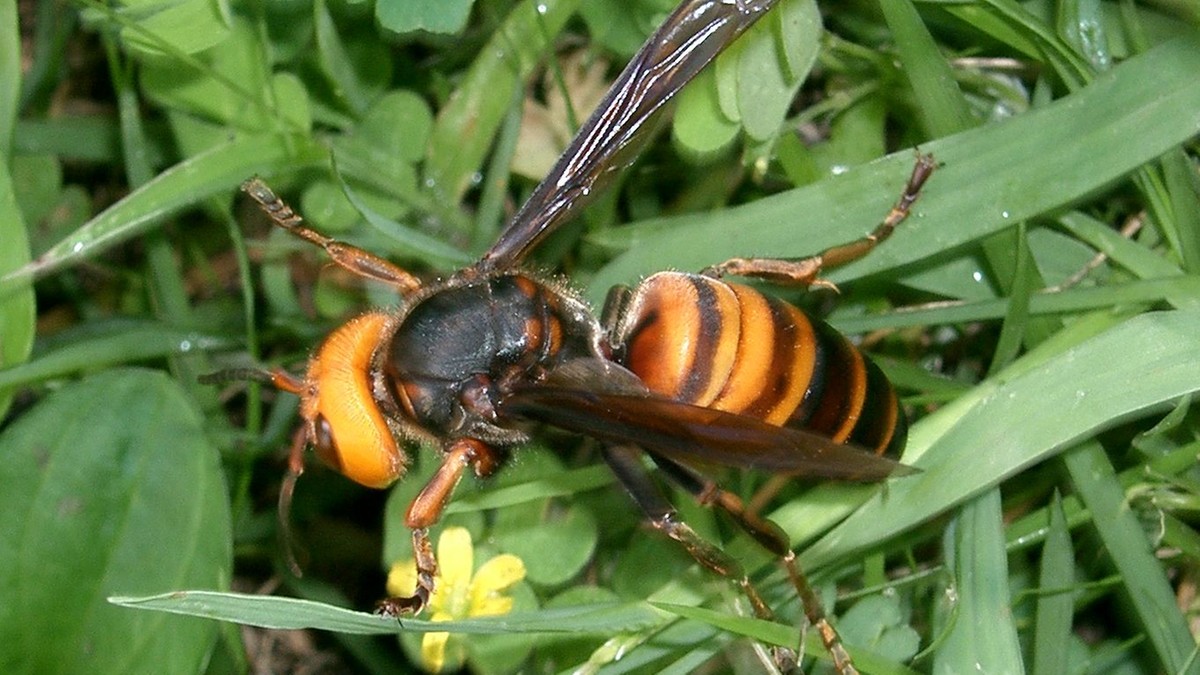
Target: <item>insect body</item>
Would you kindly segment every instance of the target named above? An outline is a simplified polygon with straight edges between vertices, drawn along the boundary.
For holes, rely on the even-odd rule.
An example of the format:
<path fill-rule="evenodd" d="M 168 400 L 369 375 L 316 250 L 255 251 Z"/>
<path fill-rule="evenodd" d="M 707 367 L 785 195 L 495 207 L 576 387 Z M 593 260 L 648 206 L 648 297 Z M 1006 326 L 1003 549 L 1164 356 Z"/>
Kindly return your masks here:
<path fill-rule="evenodd" d="M 386 345 L 381 365 L 382 378 L 402 410 L 404 417 L 441 438 L 470 437 L 487 443 L 510 444 L 520 436 L 498 424 L 496 406 L 518 387 L 541 381 L 546 373 L 573 359 L 603 359 L 599 328 L 584 304 L 574 297 L 523 273 L 504 273 L 489 276 L 441 289 L 415 303 L 403 316 Z"/>
<path fill-rule="evenodd" d="M 812 319 L 795 307 L 762 294 L 747 286 L 728 283 L 710 276 L 663 271 L 645 280 L 623 300 L 626 304 L 612 337 L 619 347 L 616 359 L 637 375 L 653 392 L 695 405 L 756 417 L 775 425 L 795 427 L 815 432 L 840 443 L 848 443 L 898 457 L 905 441 L 905 421 L 894 392 L 880 370 L 843 337 L 822 321 Z"/>
<path fill-rule="evenodd" d="M 731 517 L 765 547 L 779 556 L 841 672 L 854 672 L 850 660 L 794 560 L 786 535 L 774 524 L 755 515 L 696 468 L 697 464 L 753 468 L 806 477 L 877 480 L 905 470 L 891 458 L 903 445 L 905 422 L 894 392 L 879 372 L 843 337 L 792 306 L 720 277 L 731 274 L 819 286 L 821 269 L 862 257 L 905 218 L 934 164 L 922 155 L 897 204 L 869 236 L 801 260 L 733 259 L 698 274 L 666 272 L 651 276 L 632 289 L 614 288 L 600 320 L 566 287 L 519 268 L 535 244 L 577 210 L 605 179 L 628 162 L 655 113 L 721 49 L 771 6 L 773 0 L 689 0 L 681 6 L 638 54 L 546 179 L 479 262 L 442 281 L 427 285 L 388 261 L 313 232 L 257 179 L 244 186 L 280 226 L 324 248 L 339 266 L 394 287 L 403 299 L 398 309 L 366 313 L 336 330 L 314 354 L 302 379 L 280 370 L 232 375 L 259 377 L 300 396 L 303 424 L 293 442 L 290 473 L 280 497 L 286 505 L 308 444 L 328 463 L 364 486 L 381 487 L 403 477 L 408 465 L 405 443 L 425 440 L 442 448 L 441 465 L 407 510 L 406 524 L 412 531 L 419 583 L 413 597 L 385 599 L 380 608 L 387 613 L 419 612 L 433 592 L 437 567 L 428 536 L 465 470 L 491 475 L 509 449 L 527 440 L 529 421 L 548 424 L 601 440 L 605 460 L 655 526 L 682 544 L 701 564 L 738 582 L 760 618 L 773 617 L 738 562 L 694 533 L 657 489 L 638 456 L 645 450 L 666 476 Z"/>

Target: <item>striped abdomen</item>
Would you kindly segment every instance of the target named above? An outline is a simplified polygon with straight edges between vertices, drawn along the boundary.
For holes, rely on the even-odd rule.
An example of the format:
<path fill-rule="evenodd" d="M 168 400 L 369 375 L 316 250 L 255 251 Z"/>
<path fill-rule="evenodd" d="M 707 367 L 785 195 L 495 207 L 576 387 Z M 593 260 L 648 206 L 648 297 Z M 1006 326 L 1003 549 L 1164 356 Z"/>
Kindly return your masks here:
<path fill-rule="evenodd" d="M 611 337 L 621 363 L 639 376 L 651 390 L 677 400 L 759 418 L 776 425 L 802 428 L 886 454 L 898 455 L 905 441 L 906 423 L 894 391 L 878 367 L 865 358 L 848 340 L 823 322 L 812 319 L 792 305 L 764 295 L 751 288 L 700 275 L 664 271 L 647 278 L 631 294 Z"/>

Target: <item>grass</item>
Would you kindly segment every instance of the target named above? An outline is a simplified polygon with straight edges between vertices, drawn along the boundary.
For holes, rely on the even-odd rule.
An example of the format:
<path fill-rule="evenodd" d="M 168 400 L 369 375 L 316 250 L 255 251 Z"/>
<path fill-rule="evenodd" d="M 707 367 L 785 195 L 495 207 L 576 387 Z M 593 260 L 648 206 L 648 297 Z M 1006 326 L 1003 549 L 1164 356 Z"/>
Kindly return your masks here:
<path fill-rule="evenodd" d="M 498 553 L 518 554 L 527 566 L 511 615 L 440 624 L 369 616 L 391 563 L 410 554 L 402 513 L 434 468 L 432 451 L 388 494 L 362 490 L 313 462 L 299 485 L 292 517 L 307 574 L 287 574 L 273 510 L 297 402 L 253 385 L 201 386 L 198 374 L 267 363 L 298 371 L 323 335 L 366 306 L 395 304 L 388 291 L 347 278 L 310 247 L 272 230 L 236 190 L 247 176 L 262 175 L 318 228 L 431 277 L 461 268 L 486 248 L 600 91 L 666 12 L 663 2 L 501 2 L 451 3 L 435 17 L 393 11 L 410 5 L 165 3 L 133 6 L 0 2 L 0 155 L 0 408 L 0 664 L 5 672 L 286 669 L 318 659 L 342 669 L 389 672 L 419 655 L 422 632 L 450 627 L 474 637 L 450 643 L 472 671 L 753 672 L 763 666 L 755 644 L 793 642 L 799 613 L 787 583 L 761 550 L 685 497 L 675 501 L 694 527 L 750 566 L 781 621 L 748 619 L 734 591 L 701 572 L 670 542 L 644 534 L 635 511 L 585 443 L 549 432 L 489 481 L 464 481 L 444 520 L 472 532 L 477 564 Z M 861 342 L 899 388 L 913 422 L 904 461 L 922 472 L 881 486 L 788 483 L 765 510 L 790 536 L 864 672 L 1200 672 L 1196 657 L 1197 415 L 1189 403 L 1200 385 L 1200 205 L 1196 150 L 1200 119 L 1200 24 L 1191 5 L 1119 1 L 820 3 L 786 0 L 679 97 L 672 126 L 580 218 L 539 247 L 532 265 L 561 274 L 597 307 L 608 288 L 660 269 L 696 269 L 738 255 L 802 256 L 867 233 L 897 197 L 919 148 L 942 163 L 898 233 L 868 257 L 830 273 L 840 295 L 769 289 L 816 311 Z M 313 629 L 290 650 L 254 650 L 268 634 L 202 616 L 268 629 Z M 723 484 L 749 499 L 769 477 L 733 472 Z M 810 634 L 811 668 L 828 672 L 828 655 Z"/>

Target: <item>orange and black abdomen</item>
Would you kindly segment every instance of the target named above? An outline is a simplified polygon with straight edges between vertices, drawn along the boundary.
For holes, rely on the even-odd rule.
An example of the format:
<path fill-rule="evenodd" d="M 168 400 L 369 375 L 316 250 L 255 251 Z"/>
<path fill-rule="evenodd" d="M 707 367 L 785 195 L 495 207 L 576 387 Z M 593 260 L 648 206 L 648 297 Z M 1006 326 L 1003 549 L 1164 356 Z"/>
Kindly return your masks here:
<path fill-rule="evenodd" d="M 611 334 L 618 361 L 641 378 L 652 391 L 680 401 L 759 418 L 776 425 L 800 428 L 897 457 L 905 444 L 906 422 L 894 391 L 880 370 L 845 338 L 823 322 L 810 318 L 796 307 L 747 287 L 700 275 L 664 271 L 647 278 L 632 291 Z"/>

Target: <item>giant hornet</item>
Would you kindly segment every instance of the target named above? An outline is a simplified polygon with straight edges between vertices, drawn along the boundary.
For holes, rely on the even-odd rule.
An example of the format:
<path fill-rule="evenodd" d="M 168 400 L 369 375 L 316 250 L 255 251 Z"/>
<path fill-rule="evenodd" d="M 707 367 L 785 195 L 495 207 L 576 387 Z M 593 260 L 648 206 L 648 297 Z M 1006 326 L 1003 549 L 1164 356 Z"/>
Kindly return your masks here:
<path fill-rule="evenodd" d="M 404 476 L 410 460 L 403 446 L 422 441 L 440 447 L 441 465 L 407 509 L 419 579 L 414 596 L 390 598 L 379 604 L 385 614 L 418 613 L 433 594 L 437 566 L 428 536 L 466 470 L 487 477 L 499 468 L 506 450 L 527 441 L 528 422 L 546 424 L 601 440 L 604 459 L 655 527 L 680 543 L 701 565 L 737 582 L 760 618 L 773 616 L 739 562 L 693 532 L 652 481 L 638 453 L 645 451 L 666 477 L 724 513 L 780 560 L 841 673 L 854 673 L 853 664 L 797 564 L 785 533 L 694 467 L 698 463 L 758 469 L 808 478 L 879 480 L 907 469 L 892 459 L 905 445 L 906 419 L 888 380 L 845 337 L 793 306 L 722 278 L 728 274 L 813 286 L 823 269 L 860 258 L 889 236 L 906 215 L 935 164 L 921 155 L 898 201 L 872 234 L 801 260 L 733 259 L 695 274 L 660 271 L 633 288 L 613 288 L 599 320 L 574 292 L 520 265 L 533 248 L 581 208 L 610 176 L 631 161 L 660 109 L 717 54 L 770 8 L 775 0 L 686 0 L 640 50 L 547 176 L 480 260 L 444 280 L 427 283 L 380 257 L 314 232 L 257 178 L 243 186 L 279 226 L 323 248 L 335 263 L 356 274 L 389 285 L 401 295 L 400 307 L 367 312 L 336 329 L 314 353 L 302 378 L 280 370 L 235 373 L 261 379 L 300 397 L 303 423 L 294 440 L 280 507 L 286 506 L 307 446 L 344 475 L 366 486 L 383 489 Z"/>

